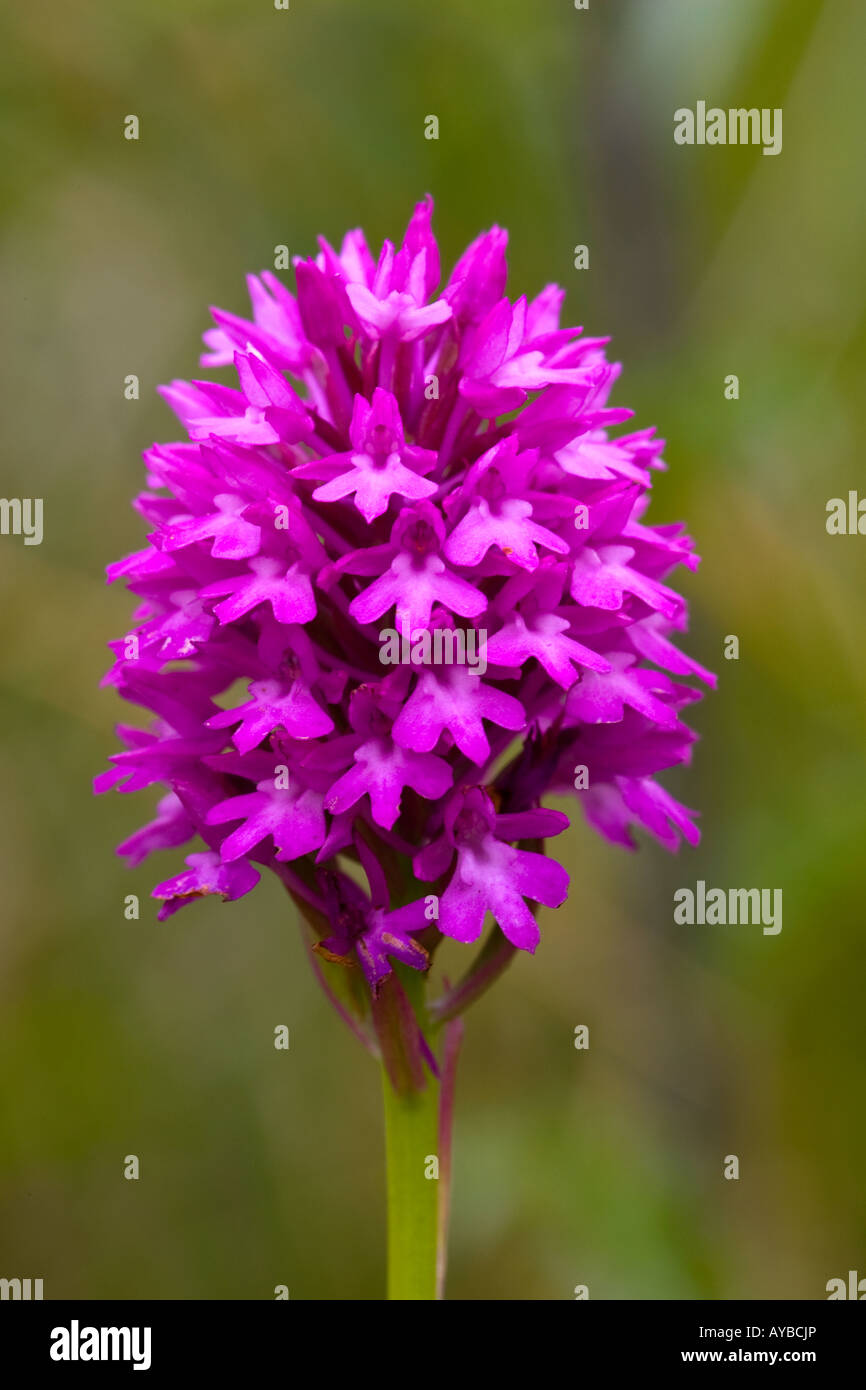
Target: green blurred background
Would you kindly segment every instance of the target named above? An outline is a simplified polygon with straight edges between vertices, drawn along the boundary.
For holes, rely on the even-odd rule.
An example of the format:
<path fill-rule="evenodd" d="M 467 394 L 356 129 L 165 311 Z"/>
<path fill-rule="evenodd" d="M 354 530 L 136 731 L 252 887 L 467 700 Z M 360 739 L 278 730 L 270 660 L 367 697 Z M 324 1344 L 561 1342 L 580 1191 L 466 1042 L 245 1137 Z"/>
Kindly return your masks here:
<path fill-rule="evenodd" d="M 98 687 L 108 639 L 126 630 L 130 599 L 103 586 L 102 566 L 143 541 L 128 499 L 142 484 L 141 448 L 177 431 L 154 386 L 194 374 L 209 302 L 246 313 L 243 273 L 270 265 L 277 242 L 300 254 L 360 223 L 374 239 L 400 235 L 416 198 L 431 190 L 445 260 L 494 220 L 510 229 L 511 292 L 534 292 L 552 278 L 567 287 L 567 319 L 608 334 L 626 370 L 616 398 L 667 437 L 670 473 L 658 478 L 650 520 L 687 519 L 704 559 L 699 573 L 676 576 L 693 603 L 689 651 L 721 672 L 720 690 L 691 715 L 702 735 L 693 768 L 664 780 L 702 815 L 703 845 L 671 858 L 652 842 L 628 856 L 575 822 L 567 841 L 573 896 L 560 913 L 546 913 L 537 959 L 521 959 L 469 1016 L 459 1080 L 450 1297 L 565 1300 L 584 1282 L 593 1298 L 823 1298 L 827 1279 L 865 1266 L 863 889 L 866 626 L 864 538 L 827 536 L 825 504 L 862 482 L 866 186 L 862 177 L 864 5 L 849 0 L 596 0 L 582 13 L 569 0 L 295 1 L 282 13 L 267 0 L 80 0 L 70 7 L 33 0 L 2 15 L 3 495 L 45 497 L 45 542 L 0 538 L 2 925 L 0 1276 L 44 1277 L 46 1297 L 270 1298 L 281 1283 L 297 1298 L 380 1298 L 383 1287 L 382 1149 L 378 1070 L 331 1014 L 307 967 L 291 907 L 274 881 L 232 908 L 206 901 L 157 926 L 147 893 L 181 861 L 175 852 L 127 872 L 112 847 L 149 815 L 149 796 L 90 798 L 90 780 L 112 750 L 120 703 Z M 672 891 L 695 882 L 784 889 L 784 930 L 674 926 Z M 672 111 L 696 103 L 784 108 L 784 149 L 676 147 Z M 123 897 L 141 895 L 142 921 L 124 920 Z M 125 374 L 140 375 L 141 401 L 123 399 Z M 724 1155 L 740 1156 L 740 1181 L 722 1179 Z M 271 1045 L 277 1023 L 292 1029 L 288 1054 Z M 590 245 L 590 270 L 573 269 L 574 244 Z M 740 637 L 740 661 L 722 659 L 725 635 Z M 140 1156 L 141 1180 L 123 1180 L 127 1153 Z M 140 141 L 122 138 L 126 114 L 140 116 Z M 423 139 L 424 116 L 440 117 L 439 142 Z M 726 374 L 740 375 L 740 401 L 724 399 Z M 590 1051 L 572 1047 L 578 1023 L 590 1025 Z"/>

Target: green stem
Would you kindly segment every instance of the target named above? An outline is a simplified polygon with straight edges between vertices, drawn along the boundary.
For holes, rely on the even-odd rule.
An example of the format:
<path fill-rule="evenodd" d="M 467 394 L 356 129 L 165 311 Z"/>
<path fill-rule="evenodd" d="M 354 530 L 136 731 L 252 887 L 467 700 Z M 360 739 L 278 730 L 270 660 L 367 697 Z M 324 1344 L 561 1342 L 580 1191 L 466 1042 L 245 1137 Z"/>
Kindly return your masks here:
<path fill-rule="evenodd" d="M 396 1093 L 383 1067 L 387 1179 L 388 1243 L 388 1299 L 393 1300 L 434 1300 L 437 1296 L 438 1241 L 439 1235 L 439 1083 L 430 1075 L 423 1090 L 411 1089 L 401 1094 Z"/>

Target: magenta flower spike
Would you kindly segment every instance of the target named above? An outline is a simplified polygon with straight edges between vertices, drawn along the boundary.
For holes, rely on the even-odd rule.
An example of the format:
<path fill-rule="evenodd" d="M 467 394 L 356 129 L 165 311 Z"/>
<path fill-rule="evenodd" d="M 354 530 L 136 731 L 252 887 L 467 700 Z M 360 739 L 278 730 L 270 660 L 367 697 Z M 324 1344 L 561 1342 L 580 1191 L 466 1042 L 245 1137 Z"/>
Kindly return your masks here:
<path fill-rule="evenodd" d="M 104 681 L 153 716 L 148 729 L 127 728 L 96 790 L 161 788 L 156 819 L 118 847 L 132 865 L 156 850 L 192 846 L 183 866 L 153 889 L 163 920 L 205 895 L 231 902 L 254 890 L 264 868 L 278 876 L 299 910 L 316 975 L 342 1019 L 383 1063 L 389 1194 L 389 1296 L 399 1299 L 442 1296 L 454 1075 L 463 1012 L 518 952 L 539 947 L 538 907 L 561 908 L 570 882 L 557 854 L 569 817 L 540 803 L 550 793 L 576 799 L 592 828 L 630 849 L 638 826 L 670 850 L 699 838 L 693 815 L 655 781 L 658 771 L 689 760 L 694 737 L 680 714 L 700 693 L 681 679 L 716 680 L 670 640 L 686 628 L 686 604 L 664 581 L 679 563 L 694 569 L 698 560 L 682 527 L 643 521 L 663 442 L 650 430 L 616 434 L 631 412 L 608 404 L 619 369 L 605 358 L 605 341 L 559 325 L 563 292 L 551 284 L 532 300 L 506 298 L 505 232 L 495 226 L 467 248 L 443 287 L 429 197 L 416 206 L 400 248 L 387 242 L 376 260 L 359 230 L 296 265 L 296 296 L 269 272 L 249 277 L 251 320 L 215 310 L 202 366 L 234 368 L 235 385 L 176 381 L 162 391 L 189 438 L 145 453 L 148 489 L 135 504 L 151 528 L 147 548 L 109 567 L 140 599 L 132 630 L 111 645 L 117 660 Z M 458 981 L 430 1000 L 431 966 L 445 936 L 476 949 Z"/>

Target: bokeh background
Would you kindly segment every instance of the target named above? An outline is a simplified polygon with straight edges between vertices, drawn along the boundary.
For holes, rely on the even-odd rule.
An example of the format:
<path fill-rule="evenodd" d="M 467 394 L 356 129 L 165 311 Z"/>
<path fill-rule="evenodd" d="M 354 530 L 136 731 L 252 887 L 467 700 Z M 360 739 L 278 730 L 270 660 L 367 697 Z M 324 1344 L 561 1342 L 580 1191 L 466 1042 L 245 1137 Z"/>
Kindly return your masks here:
<path fill-rule="evenodd" d="M 98 687 L 108 639 L 126 630 L 129 598 L 103 586 L 104 563 L 140 545 L 145 530 L 128 506 L 142 479 L 140 450 L 177 431 L 154 386 L 194 373 L 208 303 L 245 313 L 244 272 L 270 265 L 277 242 L 300 254 L 360 223 L 374 239 L 401 234 L 414 200 L 431 190 L 446 260 L 494 220 L 510 228 L 513 294 L 557 280 L 568 289 L 568 320 L 613 336 L 613 354 L 627 366 L 616 398 L 667 436 L 670 473 L 657 478 L 651 520 L 687 519 L 704 559 L 699 572 L 676 577 L 693 602 L 689 651 L 721 672 L 720 691 L 691 714 L 702 735 L 693 767 L 666 783 L 702 814 L 703 844 L 672 859 L 650 842 L 628 856 L 575 823 L 567 841 L 574 888 L 567 908 L 546 915 L 537 959 L 521 959 L 470 1015 L 459 1080 L 450 1297 L 561 1300 L 585 1282 L 592 1298 L 824 1298 L 827 1279 L 866 1266 L 864 1171 L 864 688 L 866 684 L 866 539 L 826 535 L 826 500 L 863 486 L 866 186 L 863 179 L 865 7 L 854 0 L 598 0 L 581 13 L 567 0 L 295 1 L 282 13 L 267 0 L 79 0 L 70 6 L 37 0 L 2 11 L 2 493 L 45 498 L 44 544 L 0 538 L 2 961 L 0 1035 L 0 1275 L 44 1277 L 46 1297 L 268 1298 L 284 1282 L 294 1298 L 378 1299 L 384 1279 L 379 1075 L 330 1012 L 307 969 L 292 908 L 274 881 L 232 908 L 208 901 L 159 926 L 146 896 L 180 854 L 126 871 L 112 847 L 149 815 L 148 796 L 90 798 L 90 780 L 112 750 L 119 702 Z M 700 878 L 714 885 L 783 888 L 784 930 L 674 926 L 672 892 Z M 696 103 L 784 108 L 784 149 L 676 147 L 672 111 Z M 123 897 L 141 895 L 142 920 L 124 920 Z M 276 1023 L 291 1027 L 290 1053 L 272 1048 Z M 141 401 L 123 399 L 125 374 L 141 377 Z M 724 1155 L 740 1156 L 740 1181 L 722 1179 Z M 590 245 L 590 270 L 573 269 L 574 244 Z M 122 138 L 126 114 L 140 116 L 140 141 Z M 140 1156 L 140 1181 L 122 1178 L 127 1153 Z M 590 1051 L 572 1047 L 578 1023 L 590 1025 Z M 439 142 L 422 138 L 428 113 L 440 117 Z M 739 374 L 740 400 L 724 399 L 726 374 Z M 739 636 L 739 661 L 722 658 L 726 635 Z"/>

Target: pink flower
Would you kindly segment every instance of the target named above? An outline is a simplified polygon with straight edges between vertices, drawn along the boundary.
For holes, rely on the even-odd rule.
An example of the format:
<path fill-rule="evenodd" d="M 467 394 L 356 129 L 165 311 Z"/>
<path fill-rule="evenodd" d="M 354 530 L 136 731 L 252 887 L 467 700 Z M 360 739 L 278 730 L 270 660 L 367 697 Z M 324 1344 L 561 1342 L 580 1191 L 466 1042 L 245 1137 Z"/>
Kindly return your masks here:
<path fill-rule="evenodd" d="M 116 660 L 105 682 L 153 715 L 149 729 L 127 728 L 97 790 L 166 787 L 155 820 L 119 846 L 130 862 L 199 839 L 185 869 L 156 888 L 163 918 L 203 894 L 232 900 L 253 889 L 264 866 L 279 877 L 300 907 L 324 961 L 359 969 L 374 1002 L 394 960 L 423 971 L 443 936 L 473 942 L 489 913 L 512 945 L 533 952 L 539 939 L 535 906 L 557 907 L 567 896 L 568 875 L 541 841 L 562 831 L 568 819 L 538 804 L 549 791 L 576 793 L 591 826 L 616 843 L 630 845 L 636 824 L 670 848 L 698 836 L 691 814 L 655 781 L 658 771 L 689 759 L 694 738 L 680 714 L 699 694 L 682 678 L 715 679 L 673 643 L 686 626 L 686 604 L 665 580 L 673 568 L 698 562 L 682 528 L 643 519 L 663 445 L 651 429 L 612 435 L 631 413 L 608 402 L 620 369 L 606 359 L 605 341 L 559 325 L 563 292 L 551 284 L 532 300 L 506 297 L 506 232 L 494 227 L 469 245 L 443 287 L 429 198 L 415 208 L 403 242 L 373 254 L 360 230 L 296 265 L 296 295 L 269 272 L 249 277 L 251 319 L 215 310 L 202 365 L 234 368 L 236 385 L 176 381 L 162 391 L 189 437 L 147 450 L 147 490 L 136 503 L 150 529 L 147 548 L 109 567 L 139 598 L 132 629 L 111 644 Z M 388 665 L 379 623 L 409 639 L 395 669 Z M 436 890 L 418 895 L 419 876 Z"/>

